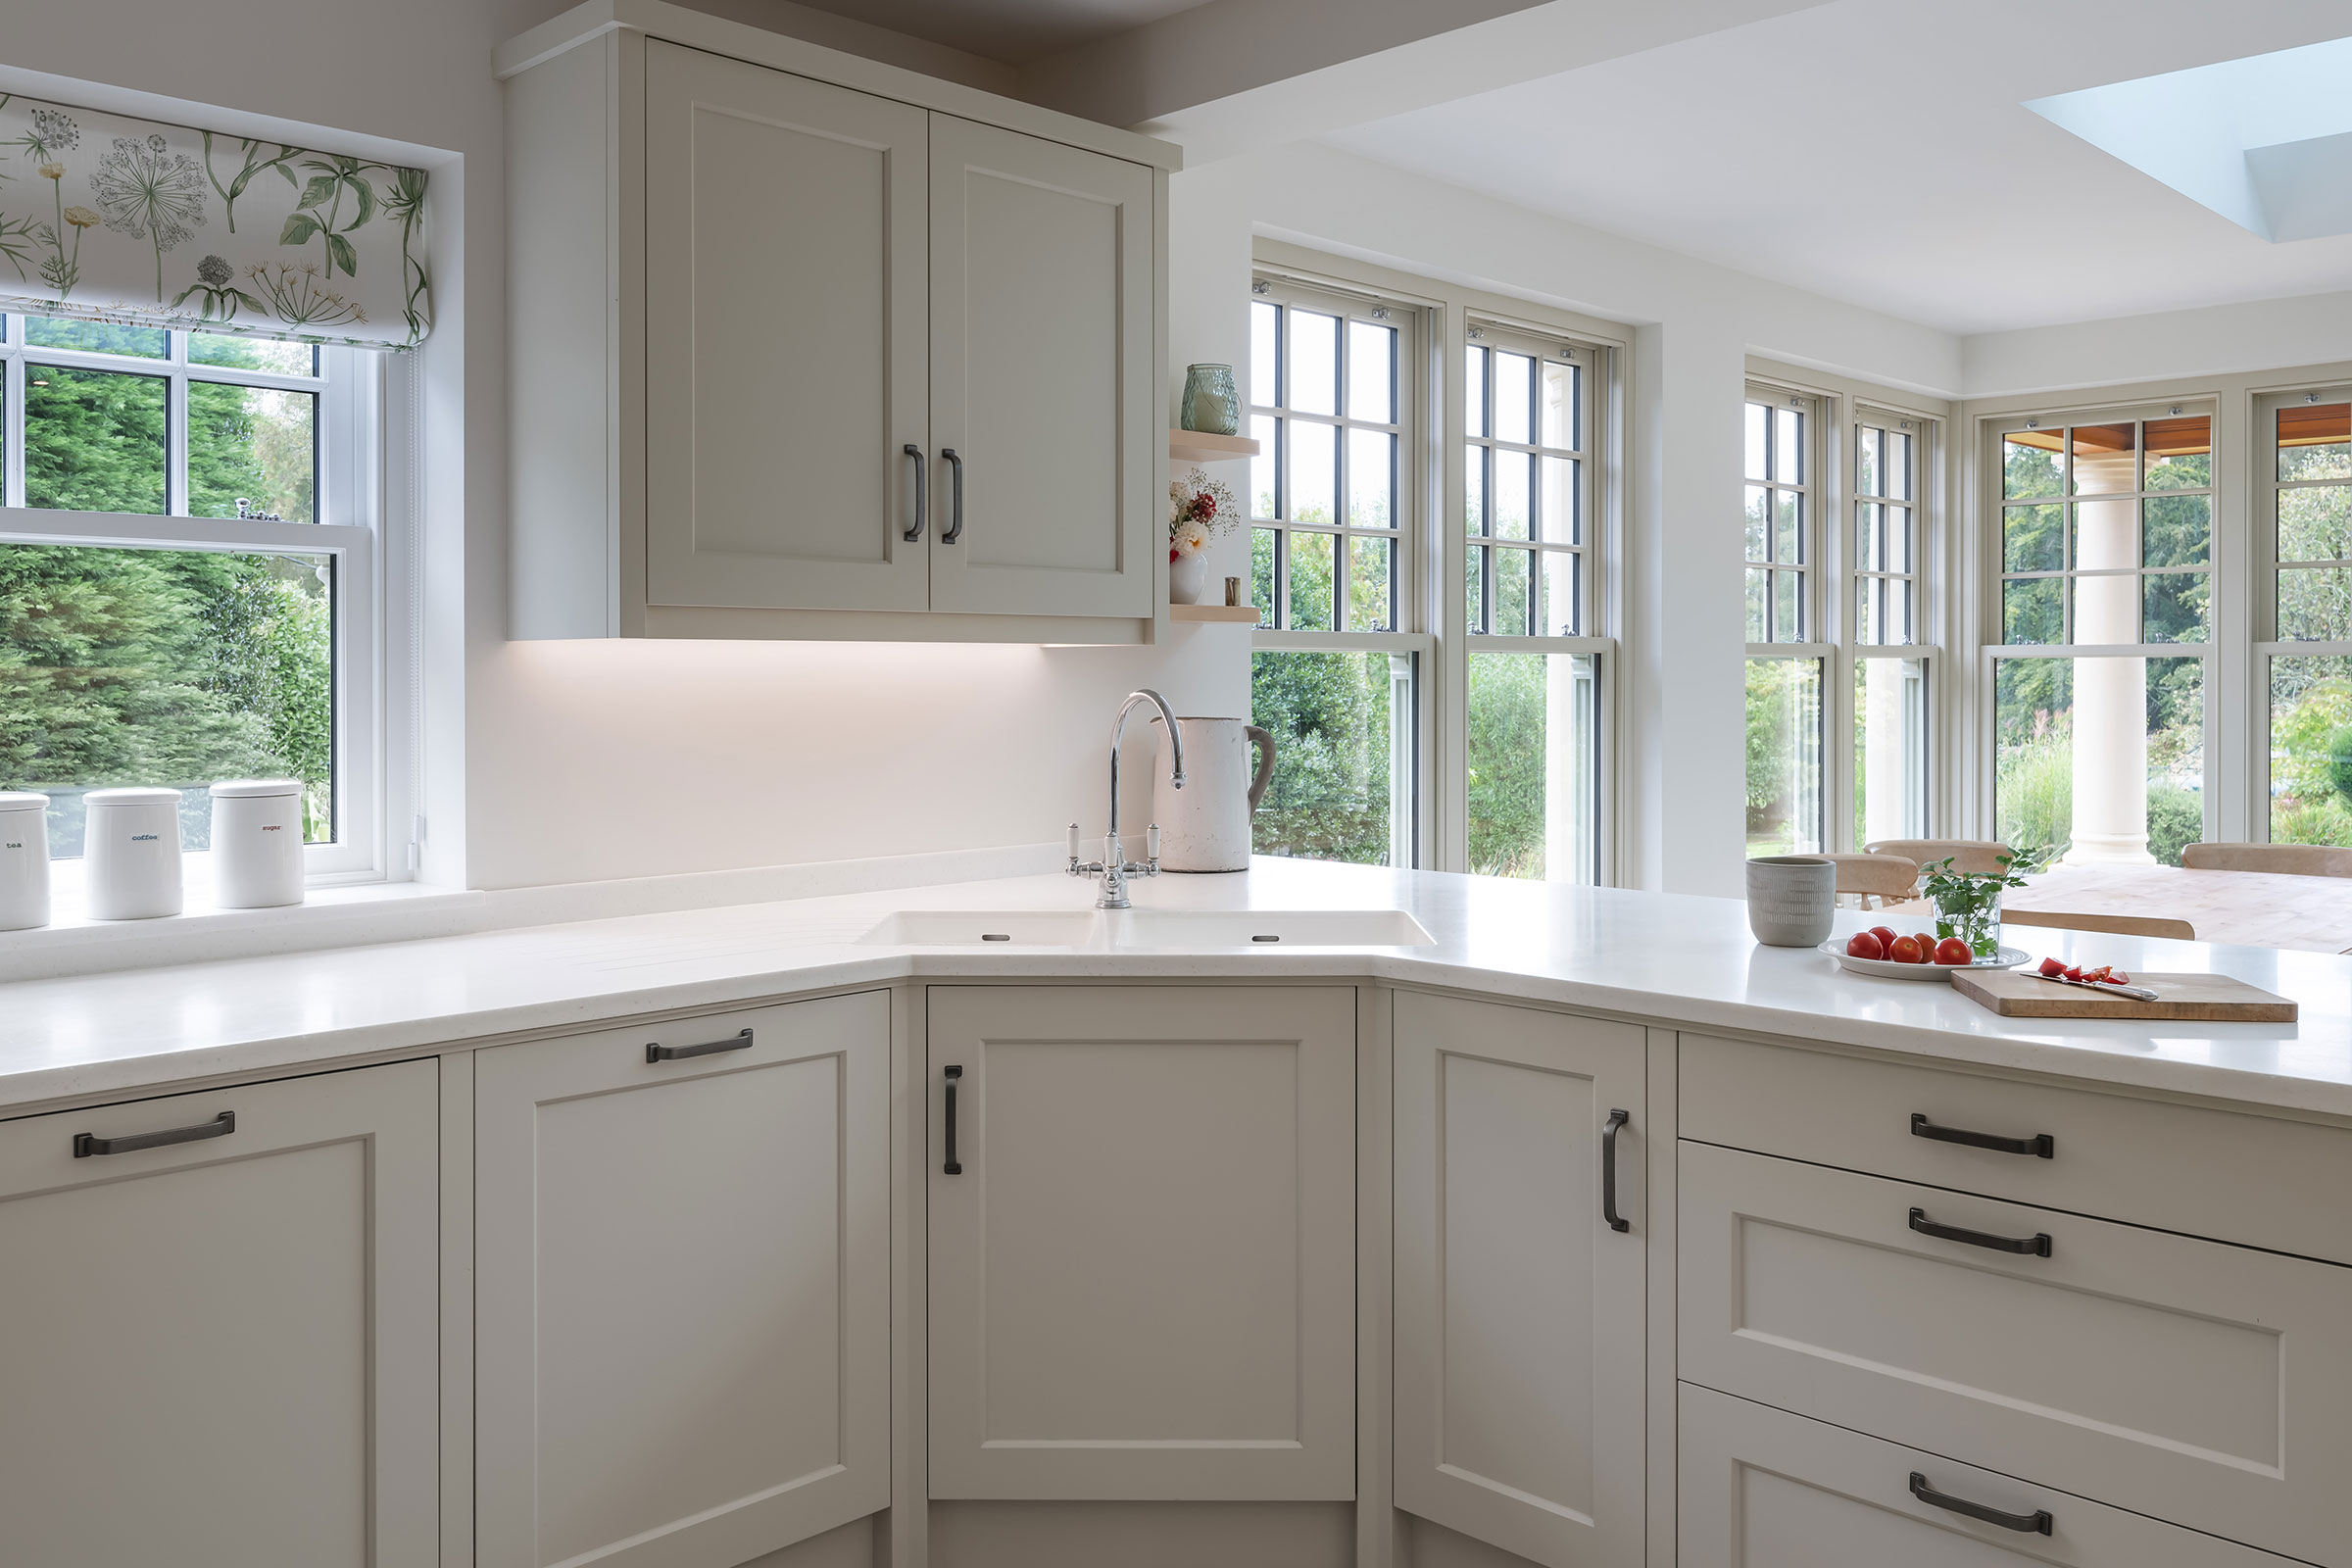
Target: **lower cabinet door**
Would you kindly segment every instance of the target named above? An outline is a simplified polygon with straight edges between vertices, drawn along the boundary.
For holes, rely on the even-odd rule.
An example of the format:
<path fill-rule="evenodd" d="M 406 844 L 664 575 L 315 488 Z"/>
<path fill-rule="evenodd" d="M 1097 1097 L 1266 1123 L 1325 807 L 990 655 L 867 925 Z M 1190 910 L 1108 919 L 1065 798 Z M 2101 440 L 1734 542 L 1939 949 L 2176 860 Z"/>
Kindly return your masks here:
<path fill-rule="evenodd" d="M 1709 1568 L 2296 1568 L 2288 1559 L 1686 1383 L 1680 1390 L 1678 1530 L 1681 1561 Z"/>
<path fill-rule="evenodd" d="M 1527 1008 L 1397 992 L 1395 1004 L 1395 1496 L 1398 1507 L 1552 1568 L 1641 1564 L 1644 1547 L 1644 1265 L 1646 1229 L 1640 1204 L 1645 1047 L 1640 1027 L 1573 1018 Z M 1629 1227 L 1621 1233 L 1603 1215 L 1606 1197 Z M 1605 1136 L 1616 1111 L 1627 1112 L 1614 1138 Z"/>
<path fill-rule="evenodd" d="M 421 1060 L 0 1122 L 0 1561 L 13 1568 L 177 1567 L 424 1568 L 438 1562 L 438 1066 Z"/>
<path fill-rule="evenodd" d="M 1351 988 L 934 987 L 929 992 L 929 1482 L 933 1497 L 1062 1499 L 1348 1499 L 1354 1490 L 1355 1013 Z"/>
<path fill-rule="evenodd" d="M 727 1568 L 888 1506 L 888 996 L 870 993 L 485 1050 L 476 1064 L 477 1559 L 481 1568 L 529 1568 L 593 1561 L 607 1568 Z"/>
<path fill-rule="evenodd" d="M 1679 1146 L 1679 1371 L 1687 1380 L 2287 1555 L 2352 1568 L 2352 1492 L 2344 1485 L 2352 1443 L 2352 1268 L 1686 1141 Z"/>

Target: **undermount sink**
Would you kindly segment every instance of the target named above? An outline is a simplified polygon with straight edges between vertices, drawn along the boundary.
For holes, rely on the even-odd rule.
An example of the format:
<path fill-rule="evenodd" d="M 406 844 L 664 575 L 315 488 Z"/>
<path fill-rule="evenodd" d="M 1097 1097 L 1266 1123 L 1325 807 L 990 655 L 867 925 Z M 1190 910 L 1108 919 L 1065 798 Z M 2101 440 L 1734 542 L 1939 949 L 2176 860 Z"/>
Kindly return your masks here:
<path fill-rule="evenodd" d="M 977 911 L 951 910 L 904 911 L 891 914 L 860 938 L 861 943 L 900 946 L 1017 945 L 1066 947 L 1098 947 L 1103 938 L 1102 913 L 1092 909 L 1071 910 Z"/>
<path fill-rule="evenodd" d="M 1063 948 L 1227 948 L 1425 946 L 1435 940 L 1407 911 L 1393 908 L 1284 911 L 1140 908 L 1120 911 L 1075 910 L 903 910 L 887 917 L 858 939 L 865 944 L 898 946 L 1038 946 Z"/>
<path fill-rule="evenodd" d="M 1125 912 L 1112 938 L 1114 945 L 1140 947 L 1429 946 L 1435 940 L 1407 911 L 1393 908 L 1279 911 L 1180 909 L 1135 909 Z"/>

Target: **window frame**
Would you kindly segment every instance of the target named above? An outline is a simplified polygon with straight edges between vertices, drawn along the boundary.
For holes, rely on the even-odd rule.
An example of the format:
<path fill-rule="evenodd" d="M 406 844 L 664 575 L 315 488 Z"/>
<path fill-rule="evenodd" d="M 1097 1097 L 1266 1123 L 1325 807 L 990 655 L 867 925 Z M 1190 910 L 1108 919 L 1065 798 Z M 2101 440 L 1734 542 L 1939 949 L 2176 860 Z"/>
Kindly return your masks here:
<path fill-rule="evenodd" d="M 2277 751 L 2273 736 L 2274 661 L 2282 658 L 2352 658 L 2352 639 L 2281 639 L 2278 624 L 2278 592 L 2281 571 L 2310 567 L 2282 566 L 2278 552 L 2278 498 L 2283 491 L 2328 485 L 2352 487 L 2352 480 L 2280 480 L 2277 416 L 2284 409 L 2312 405 L 2352 404 L 2352 382 L 2330 377 L 2287 391 L 2255 392 L 2248 400 L 2252 439 L 2248 513 L 2249 597 L 2246 645 L 2255 718 L 2244 763 L 2250 782 L 2248 842 L 2272 843 Z M 2217 446 L 2214 480 L 2218 496 L 2223 474 Z M 2219 567 L 2209 603 L 2220 600 Z M 2216 764 L 2209 749 L 2208 787 Z M 2207 745 L 2214 746 L 2213 725 L 2209 720 Z M 2340 564 L 2352 572 L 2352 557 Z"/>
<path fill-rule="evenodd" d="M 1849 436 L 1842 469 L 1847 485 L 1839 500 L 1845 524 L 1840 545 L 1832 552 L 1840 582 L 1839 641 L 1845 651 L 1833 703 L 1839 733 L 1861 742 L 1861 715 L 1854 710 L 1855 689 L 1864 661 L 1888 660 L 1919 663 L 1921 683 L 1916 793 L 1908 808 L 1916 827 L 1893 837 L 1932 837 L 1936 820 L 1940 645 L 1936 640 L 1935 525 L 1941 421 L 1917 412 L 1886 407 L 1857 398 L 1848 400 L 1842 426 Z M 1866 567 L 1858 540 L 1862 506 L 1907 506 L 1911 512 L 1910 570 L 1900 573 Z M 1888 496 L 1883 479 L 1876 494 L 1865 494 L 1859 475 L 1865 428 L 1910 435 L 1910 494 L 1907 499 Z M 1910 586 L 1910 641 L 1862 641 L 1859 598 L 1867 583 L 1903 580 Z M 1838 748 L 1835 796 L 1838 829 L 1832 841 L 1858 852 L 1872 837 L 1853 827 L 1862 811 L 1851 745 Z"/>
<path fill-rule="evenodd" d="M 166 357 L 132 357 L 30 344 L 22 313 L 10 312 L 0 346 L 0 436 L 6 446 L 0 543 L 325 556 L 332 560 L 331 587 L 334 840 L 304 846 L 306 879 L 315 886 L 380 879 L 387 875 L 387 738 L 383 649 L 387 618 L 383 486 L 383 355 L 343 345 L 319 345 L 316 377 L 188 363 L 188 330 L 171 327 Z M 27 362 L 75 369 L 145 374 L 168 382 L 165 513 L 103 513 L 24 506 Z M 187 512 L 187 388 L 190 382 L 260 386 L 316 394 L 314 522 L 190 516 Z"/>
<path fill-rule="evenodd" d="M 2221 402 L 2208 392 L 2175 398 L 2027 408 L 1977 416 L 1977 482 L 1972 514 L 1979 566 L 1971 576 L 1978 598 L 1974 622 L 1978 699 L 1969 728 L 1977 835 L 1989 839 L 1999 837 L 1998 766 L 1999 668 L 2002 660 L 2126 658 L 2201 660 L 2202 839 L 2221 836 L 2228 766 L 2223 729 L 2231 665 L 2229 643 L 2245 636 L 2226 610 L 2230 595 L 2241 592 L 2232 581 L 2224 541 L 2225 498 L 2230 482 Z M 2201 642 L 2145 642 L 2145 589 L 2140 589 L 2142 640 L 2125 643 L 2006 643 L 2005 580 L 2057 579 L 2068 585 L 2062 605 L 2061 637 L 2070 639 L 2075 631 L 2073 583 L 2086 576 L 2148 576 L 2190 573 L 2200 568 L 2102 568 L 2083 573 L 2075 566 L 2072 519 L 2061 511 L 2061 566 L 2058 570 L 2012 574 L 2006 567 L 2004 508 L 2021 504 L 2076 505 L 2081 499 L 2065 477 L 2053 498 L 2011 498 L 2005 494 L 2004 439 L 2017 431 L 2057 425 L 2062 430 L 2127 422 L 2136 425 L 2138 482 L 2131 492 L 2094 492 L 2092 501 L 2130 501 L 2141 514 L 2134 529 L 2144 529 L 2144 501 L 2151 495 L 2202 494 L 2208 498 L 2206 638 Z M 2200 414 L 2209 418 L 2210 471 L 2209 484 L 2189 491 L 2145 491 L 2146 423 Z M 2267 840 L 2268 809 L 2260 826 Z M 2267 678 L 2267 662 L 2255 646 Z"/>
<path fill-rule="evenodd" d="M 1748 664 L 1763 661 L 1815 664 L 1823 689 L 1815 708 L 1817 731 L 1812 750 L 1817 760 L 1813 794 L 1817 815 L 1810 844 L 1801 836 L 1793 840 L 1789 853 L 1818 853 L 1831 845 L 1840 823 L 1850 816 L 1839 809 L 1838 778 L 1850 770 L 1850 757 L 1829 740 L 1841 710 L 1850 707 L 1850 694 L 1841 687 L 1836 640 L 1819 634 L 1833 629 L 1837 607 L 1824 604 L 1823 582 L 1843 580 L 1827 557 L 1830 546 L 1823 519 L 1840 500 L 1824 505 L 1824 491 L 1836 489 L 1835 444 L 1831 441 L 1833 394 L 1750 375 L 1743 389 L 1741 413 L 1741 614 L 1747 631 L 1747 578 L 1760 567 L 1770 573 L 1764 631 L 1776 635 L 1780 624 L 1777 577 L 1796 575 L 1798 638 L 1745 641 L 1741 670 L 1743 694 Z M 1793 407 L 1804 421 L 1799 434 L 1799 476 L 1791 481 L 1774 476 L 1778 415 Z M 1781 563 L 1773 547 L 1778 528 L 1773 497 L 1785 491 L 1798 496 L 1797 563 Z M 1750 408 L 1770 410 L 1766 435 L 1768 475 L 1751 477 L 1747 471 L 1744 441 Z M 1748 556 L 1746 545 L 1746 492 L 1761 485 L 1766 491 L 1766 559 L 1760 564 Z"/>

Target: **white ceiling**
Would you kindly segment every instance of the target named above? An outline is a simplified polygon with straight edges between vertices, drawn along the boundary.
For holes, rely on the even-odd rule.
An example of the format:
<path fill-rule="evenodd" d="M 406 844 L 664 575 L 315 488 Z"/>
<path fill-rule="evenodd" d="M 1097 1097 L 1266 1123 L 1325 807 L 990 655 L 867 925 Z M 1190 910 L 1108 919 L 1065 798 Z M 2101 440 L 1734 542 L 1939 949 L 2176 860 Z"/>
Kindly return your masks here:
<path fill-rule="evenodd" d="M 2352 288 L 2352 235 L 2272 244 L 2021 107 L 2027 99 L 2352 34 L 2352 6 L 2341 0 L 1839 0 L 1818 7 L 1330 134 L 1333 146 L 1688 254 L 1956 332 L 1978 332 Z"/>
<path fill-rule="evenodd" d="M 808 6 L 1010 65 L 1020 65 L 1193 8 L 1204 0 L 799 0 Z"/>

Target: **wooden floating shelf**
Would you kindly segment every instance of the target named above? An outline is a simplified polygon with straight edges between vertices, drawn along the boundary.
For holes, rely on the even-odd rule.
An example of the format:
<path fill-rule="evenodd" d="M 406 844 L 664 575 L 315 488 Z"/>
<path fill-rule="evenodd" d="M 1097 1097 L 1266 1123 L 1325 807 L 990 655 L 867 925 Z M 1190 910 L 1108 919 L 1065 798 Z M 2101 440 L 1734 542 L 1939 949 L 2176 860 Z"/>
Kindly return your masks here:
<path fill-rule="evenodd" d="M 1169 608 L 1170 620 L 1180 622 L 1225 623 L 1256 624 L 1260 618 L 1260 611 L 1254 606 L 1192 605 L 1171 604 Z"/>
<path fill-rule="evenodd" d="M 1237 435 L 1230 436 L 1172 428 L 1169 432 L 1169 455 L 1172 462 L 1200 464 L 1253 458 L 1259 454 L 1260 445 L 1254 438 Z"/>

